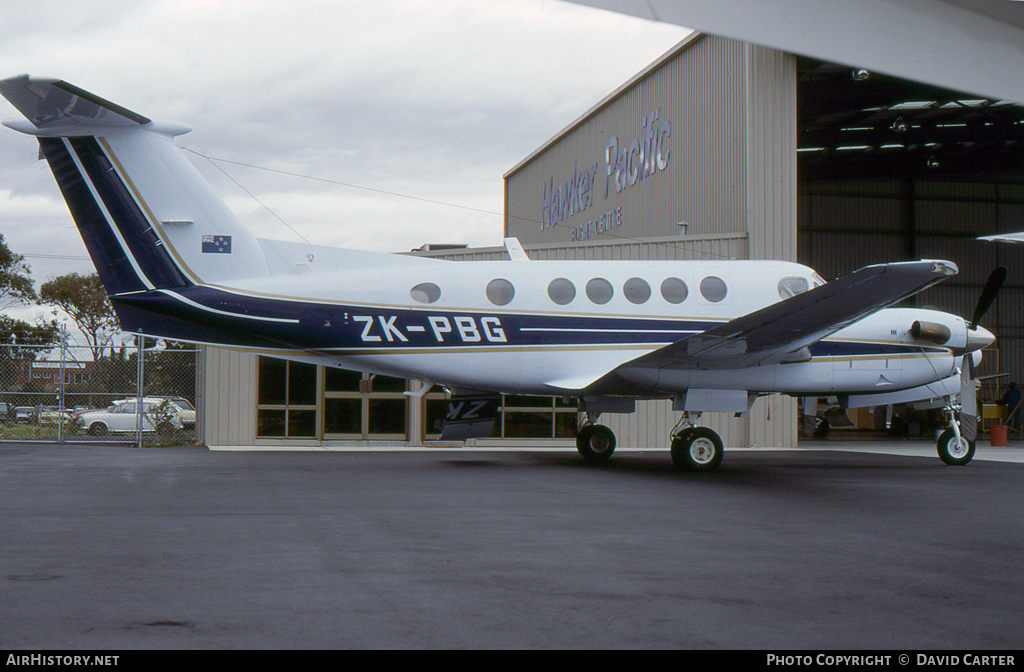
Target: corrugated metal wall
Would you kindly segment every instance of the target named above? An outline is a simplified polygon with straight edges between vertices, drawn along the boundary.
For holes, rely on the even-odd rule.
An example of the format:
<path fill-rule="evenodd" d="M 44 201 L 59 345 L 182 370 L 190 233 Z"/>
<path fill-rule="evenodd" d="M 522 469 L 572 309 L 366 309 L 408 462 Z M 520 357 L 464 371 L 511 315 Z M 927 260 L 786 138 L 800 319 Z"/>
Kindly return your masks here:
<path fill-rule="evenodd" d="M 254 445 L 256 429 L 256 402 L 258 354 L 211 347 L 202 347 L 202 363 L 203 389 L 198 440 L 207 445 Z"/>
<path fill-rule="evenodd" d="M 1000 382 L 1024 381 L 1024 246 L 977 241 L 975 237 L 1002 232 L 1024 231 L 1024 185 L 989 182 L 951 182 L 881 179 L 820 181 L 799 184 L 799 217 L 800 261 L 811 266 L 830 279 L 874 263 L 924 258 L 948 259 L 958 264 L 960 274 L 915 297 L 915 305 L 953 312 L 970 319 L 988 275 L 999 264 L 1009 268 L 1009 276 L 998 299 L 983 319 L 983 324 L 997 335 L 997 353 L 987 353 L 982 373 L 1008 372 L 1011 376 Z"/>

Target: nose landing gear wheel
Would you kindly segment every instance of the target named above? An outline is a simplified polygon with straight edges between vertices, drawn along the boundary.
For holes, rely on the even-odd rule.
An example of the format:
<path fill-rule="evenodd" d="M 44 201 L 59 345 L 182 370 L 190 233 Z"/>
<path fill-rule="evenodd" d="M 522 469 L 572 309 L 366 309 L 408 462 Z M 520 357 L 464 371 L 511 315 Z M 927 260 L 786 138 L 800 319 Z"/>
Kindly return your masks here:
<path fill-rule="evenodd" d="M 723 455 L 723 445 L 719 436 L 712 430 L 702 427 L 686 429 L 674 438 L 670 447 L 672 460 L 676 467 L 687 471 L 708 472 L 715 470 L 721 463 Z"/>
<path fill-rule="evenodd" d="M 975 442 L 962 437 L 958 440 L 952 429 L 947 429 L 940 436 L 937 442 L 937 451 L 940 458 L 944 463 L 950 466 L 961 466 L 965 465 L 971 461 L 975 452 Z"/>
<path fill-rule="evenodd" d="M 611 429 L 602 425 L 588 425 L 579 430 L 576 437 L 577 450 L 587 461 L 604 461 L 611 457 L 616 447 L 616 438 Z"/>

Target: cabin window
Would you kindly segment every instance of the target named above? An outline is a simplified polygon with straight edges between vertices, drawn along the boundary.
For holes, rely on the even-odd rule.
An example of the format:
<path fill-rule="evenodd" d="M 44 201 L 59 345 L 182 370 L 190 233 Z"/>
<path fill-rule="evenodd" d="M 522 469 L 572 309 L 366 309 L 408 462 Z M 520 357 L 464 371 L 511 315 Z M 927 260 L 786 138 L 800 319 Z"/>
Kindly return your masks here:
<path fill-rule="evenodd" d="M 626 281 L 623 287 L 623 294 L 632 304 L 642 304 L 648 301 L 651 295 L 651 289 L 649 284 L 645 280 L 635 277 Z"/>
<path fill-rule="evenodd" d="M 786 299 L 808 291 L 809 284 L 806 278 L 800 277 L 785 277 L 780 280 L 778 284 L 778 291 L 781 298 Z"/>
<path fill-rule="evenodd" d="M 664 280 L 661 286 L 661 293 L 664 299 L 670 303 L 675 304 L 679 304 L 686 300 L 688 293 L 688 289 L 685 283 L 679 278 L 671 277 Z"/>
<path fill-rule="evenodd" d="M 504 306 L 511 302 L 514 297 L 515 291 L 512 283 L 504 279 L 494 279 L 486 286 L 486 295 L 489 301 L 495 305 Z"/>
<path fill-rule="evenodd" d="M 614 290 L 610 282 L 602 278 L 594 278 L 587 283 L 585 290 L 588 297 L 593 303 L 601 305 L 608 303 L 614 294 Z"/>
<path fill-rule="evenodd" d="M 574 284 L 566 278 L 556 278 L 549 283 L 548 290 L 549 298 L 555 303 L 559 305 L 566 305 L 573 301 L 576 294 L 576 290 Z"/>
<path fill-rule="evenodd" d="M 435 283 L 422 283 L 415 286 L 410 290 L 410 295 L 416 302 L 428 304 L 438 301 L 441 295 L 441 290 Z"/>
<path fill-rule="evenodd" d="M 700 286 L 700 291 L 703 297 L 710 302 L 720 302 L 726 297 L 728 289 L 725 283 L 722 279 L 715 276 L 708 276 L 701 281 Z"/>

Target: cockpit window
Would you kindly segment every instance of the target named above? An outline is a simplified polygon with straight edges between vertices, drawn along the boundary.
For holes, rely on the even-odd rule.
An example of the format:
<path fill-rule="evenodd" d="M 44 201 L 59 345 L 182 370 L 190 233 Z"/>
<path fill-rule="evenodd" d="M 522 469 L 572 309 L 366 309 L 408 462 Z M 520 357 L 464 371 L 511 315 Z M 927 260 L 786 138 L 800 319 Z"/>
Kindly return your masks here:
<path fill-rule="evenodd" d="M 807 279 L 802 277 L 783 277 L 778 284 L 778 291 L 781 298 L 786 299 L 808 291 L 809 288 Z"/>
<path fill-rule="evenodd" d="M 435 283 L 422 283 L 413 287 L 410 291 L 410 296 L 416 301 L 422 303 L 434 303 L 440 298 L 441 292 L 440 288 Z"/>

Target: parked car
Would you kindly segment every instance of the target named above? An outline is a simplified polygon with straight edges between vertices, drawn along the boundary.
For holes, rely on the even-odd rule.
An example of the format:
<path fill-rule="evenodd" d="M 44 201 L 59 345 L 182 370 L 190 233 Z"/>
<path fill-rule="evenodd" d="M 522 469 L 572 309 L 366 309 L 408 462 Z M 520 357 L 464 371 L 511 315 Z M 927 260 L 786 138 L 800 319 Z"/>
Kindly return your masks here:
<path fill-rule="evenodd" d="M 76 424 L 92 435 L 98 436 L 114 433 L 135 432 L 138 400 L 133 398 L 115 401 L 108 409 L 85 411 L 76 414 L 74 420 Z M 168 433 L 183 426 L 179 407 L 164 398 L 143 398 L 142 430 L 146 432 Z"/>
<path fill-rule="evenodd" d="M 40 424 L 56 424 L 68 422 L 72 421 L 72 413 L 65 409 L 55 406 L 43 406 L 39 411 L 37 415 L 37 422 Z"/>
<path fill-rule="evenodd" d="M 179 416 L 183 425 L 187 428 L 194 427 L 196 420 L 196 412 L 194 407 L 187 399 L 180 397 L 169 397 L 168 400 L 179 408 L 180 412 Z"/>
<path fill-rule="evenodd" d="M 36 410 L 34 406 L 19 406 L 14 408 L 14 421 L 18 423 L 29 423 L 34 422 L 36 414 Z"/>
<path fill-rule="evenodd" d="M 184 427 L 191 427 L 195 425 L 196 415 L 196 411 L 190 402 L 186 399 L 181 397 L 146 396 L 143 401 L 158 403 L 165 401 L 169 402 L 178 408 L 178 416 Z M 133 397 L 113 401 L 114 404 L 133 402 L 138 399 Z"/>

